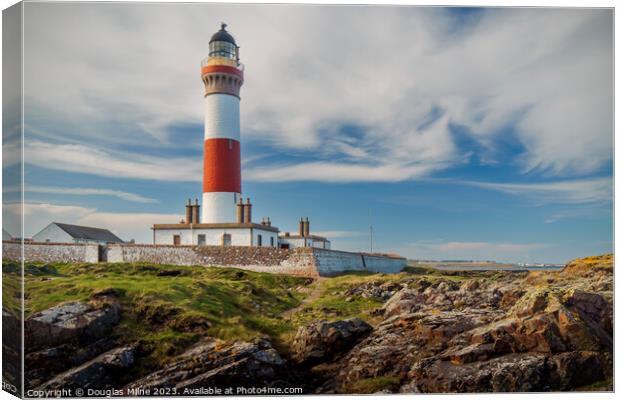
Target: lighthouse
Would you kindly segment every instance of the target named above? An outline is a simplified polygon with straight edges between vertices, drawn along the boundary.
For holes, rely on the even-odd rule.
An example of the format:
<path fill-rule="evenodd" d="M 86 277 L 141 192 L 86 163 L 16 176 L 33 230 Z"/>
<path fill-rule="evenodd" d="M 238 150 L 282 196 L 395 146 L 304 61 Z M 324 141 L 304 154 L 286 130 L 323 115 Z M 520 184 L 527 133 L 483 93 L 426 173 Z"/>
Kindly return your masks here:
<path fill-rule="evenodd" d="M 204 151 L 202 185 L 202 205 L 196 200 L 188 199 L 185 209 L 184 217 L 177 223 L 153 224 L 153 244 L 160 245 L 233 246 L 267 247 L 276 248 L 312 247 L 330 249 L 330 242 L 326 238 L 310 234 L 308 219 L 300 222 L 300 236 L 288 233 L 280 237 L 278 228 L 272 225 L 270 217 L 263 217 L 260 223 L 252 222 L 253 206 L 249 197 L 242 198 L 240 150 L 240 90 L 244 80 L 244 68 L 239 59 L 239 48 L 234 38 L 226 29 L 226 24 L 222 23 L 220 29 L 211 36 L 208 46 L 208 56 L 202 61 L 200 74 L 204 87 L 204 136 L 203 147 Z"/>
<path fill-rule="evenodd" d="M 202 210 L 201 223 L 225 223 L 235 221 L 236 208 L 241 192 L 240 133 L 240 89 L 243 83 L 243 67 L 239 59 L 239 49 L 232 35 L 226 31 L 226 24 L 222 23 L 220 30 L 213 34 L 210 40 L 208 57 L 201 62 L 201 77 L 204 84 L 204 152 Z"/>

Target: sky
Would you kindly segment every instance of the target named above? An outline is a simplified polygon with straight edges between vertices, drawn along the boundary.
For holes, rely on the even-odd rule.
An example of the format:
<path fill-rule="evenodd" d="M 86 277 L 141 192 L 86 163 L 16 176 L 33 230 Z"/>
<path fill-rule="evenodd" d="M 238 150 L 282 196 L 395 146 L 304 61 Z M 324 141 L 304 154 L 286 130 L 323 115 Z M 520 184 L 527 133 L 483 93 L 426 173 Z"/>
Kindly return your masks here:
<path fill-rule="evenodd" d="M 187 198 L 201 197 L 204 88 L 199 75 L 200 61 L 207 56 L 209 39 L 224 20 L 237 41 L 246 71 L 241 100 L 243 196 L 251 196 L 255 220 L 268 216 L 283 231 L 295 231 L 299 217 L 309 217 L 313 233 L 327 235 L 335 249 L 369 251 L 369 225 L 373 225 L 373 251 L 399 253 L 413 259 L 487 259 L 509 262 L 565 262 L 573 258 L 613 251 L 613 58 L 613 15 L 611 9 L 479 8 L 99 3 L 83 4 L 25 3 L 24 41 L 25 235 L 29 237 L 52 221 L 107 227 L 124 239 L 150 243 L 152 223 L 179 222 Z M 4 229 L 17 231 L 20 189 L 11 178 L 19 170 L 18 99 L 7 100 L 4 106 L 3 209 Z"/>

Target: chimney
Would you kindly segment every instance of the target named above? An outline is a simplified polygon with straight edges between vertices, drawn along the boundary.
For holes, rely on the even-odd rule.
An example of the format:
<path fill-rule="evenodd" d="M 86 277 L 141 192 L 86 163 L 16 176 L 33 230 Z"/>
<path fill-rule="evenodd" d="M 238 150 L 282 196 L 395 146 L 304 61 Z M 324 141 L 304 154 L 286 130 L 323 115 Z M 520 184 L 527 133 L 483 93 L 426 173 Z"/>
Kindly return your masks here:
<path fill-rule="evenodd" d="M 266 224 L 267 226 L 271 227 L 271 222 L 269 217 L 267 217 Z"/>
<path fill-rule="evenodd" d="M 243 223 L 244 221 L 244 208 L 243 199 L 244 198 L 240 197 L 238 202 L 236 205 L 236 209 L 237 223 Z"/>
<path fill-rule="evenodd" d="M 192 210 L 191 199 L 188 199 L 187 206 L 186 204 L 185 223 L 187 224 L 191 224 L 192 222 L 192 218 L 193 214 Z"/>
<path fill-rule="evenodd" d="M 304 236 L 307 237 L 310 235 L 310 223 L 308 218 L 307 216 L 304 222 Z"/>
<path fill-rule="evenodd" d="M 246 198 L 246 203 L 244 206 L 244 223 L 250 223 L 252 222 L 251 209 L 252 205 L 250 202 L 250 197 Z"/>
<path fill-rule="evenodd" d="M 192 221 L 195 225 L 196 224 L 200 222 L 200 206 L 198 202 L 198 200 L 196 197 L 195 201 L 195 205 L 192 206 Z"/>
<path fill-rule="evenodd" d="M 299 229 L 298 227 L 299 232 L 299 236 L 304 236 L 304 222 L 303 218 L 300 218 L 299 225 Z"/>

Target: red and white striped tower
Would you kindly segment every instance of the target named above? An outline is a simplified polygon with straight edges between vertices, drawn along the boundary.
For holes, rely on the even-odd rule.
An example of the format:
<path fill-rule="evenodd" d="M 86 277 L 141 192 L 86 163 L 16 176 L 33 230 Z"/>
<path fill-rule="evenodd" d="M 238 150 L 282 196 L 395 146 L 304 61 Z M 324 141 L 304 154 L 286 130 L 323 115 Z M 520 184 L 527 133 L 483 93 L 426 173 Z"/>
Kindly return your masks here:
<path fill-rule="evenodd" d="M 226 30 L 226 24 L 222 23 L 221 29 L 212 36 L 209 45 L 209 55 L 201 64 L 201 75 L 205 88 L 204 168 L 203 175 L 203 210 L 201 223 L 215 223 L 234 222 L 237 200 L 241 193 L 240 130 L 239 94 L 243 81 L 243 66 L 239 61 L 239 49 L 234 39 Z"/>

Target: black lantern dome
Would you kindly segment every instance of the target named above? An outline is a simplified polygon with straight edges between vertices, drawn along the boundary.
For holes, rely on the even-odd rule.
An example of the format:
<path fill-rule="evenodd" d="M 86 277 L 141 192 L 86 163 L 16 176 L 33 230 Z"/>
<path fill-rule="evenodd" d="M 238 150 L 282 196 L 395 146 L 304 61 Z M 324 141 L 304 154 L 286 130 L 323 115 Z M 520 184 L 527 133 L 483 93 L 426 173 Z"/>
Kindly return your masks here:
<path fill-rule="evenodd" d="M 212 35 L 212 36 L 209 43 L 211 43 L 216 41 L 223 42 L 227 42 L 236 45 L 235 39 L 234 38 L 231 34 L 226 31 L 227 24 L 226 23 L 222 23 L 221 25 L 221 29 Z"/>

